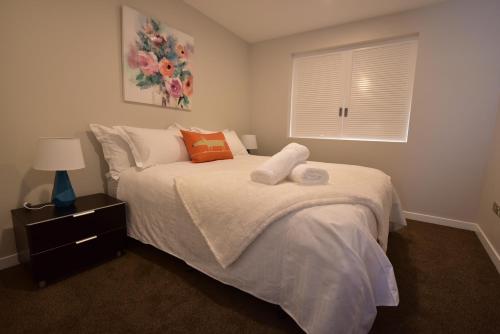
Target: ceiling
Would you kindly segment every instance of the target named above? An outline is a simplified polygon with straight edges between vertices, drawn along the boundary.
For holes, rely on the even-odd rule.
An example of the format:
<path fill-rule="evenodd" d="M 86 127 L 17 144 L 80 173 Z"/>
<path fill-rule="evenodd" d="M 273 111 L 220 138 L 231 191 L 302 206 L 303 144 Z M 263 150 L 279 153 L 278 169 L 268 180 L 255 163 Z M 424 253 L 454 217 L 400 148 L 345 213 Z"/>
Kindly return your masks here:
<path fill-rule="evenodd" d="M 383 15 L 391 14 L 411 9 L 427 6 L 445 0 L 183 0 L 188 4 L 214 20 L 246 41 L 252 43 L 321 28 Z"/>

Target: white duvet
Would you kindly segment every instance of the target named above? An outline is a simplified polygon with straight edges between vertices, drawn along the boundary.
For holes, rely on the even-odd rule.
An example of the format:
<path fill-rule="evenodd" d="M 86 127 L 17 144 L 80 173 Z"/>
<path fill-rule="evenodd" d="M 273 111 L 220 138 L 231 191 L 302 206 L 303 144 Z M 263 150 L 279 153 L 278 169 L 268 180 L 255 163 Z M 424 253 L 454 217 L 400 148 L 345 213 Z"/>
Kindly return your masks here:
<path fill-rule="evenodd" d="M 335 177 L 335 181 L 326 185 L 306 186 L 291 181 L 285 180 L 274 186 L 255 182 L 249 176 L 259 165 L 258 159 L 246 159 L 238 167 L 228 171 L 207 172 L 188 176 L 180 176 L 175 178 L 176 189 L 193 222 L 199 229 L 219 263 L 225 268 L 235 261 L 254 239 L 271 224 L 288 213 L 309 207 L 332 204 L 362 204 L 371 209 L 377 221 L 379 241 L 384 239 L 383 235 L 387 233 L 384 222 L 388 222 L 392 204 L 392 185 L 389 176 L 378 170 L 359 166 L 343 165 L 313 162 L 307 164 L 323 169 Z M 382 246 L 385 250 L 385 242 Z"/>
<path fill-rule="evenodd" d="M 383 250 L 377 242 L 381 229 L 387 234 L 389 221 L 377 222 L 372 210 L 366 206 L 357 204 L 337 204 L 317 206 L 292 212 L 268 225 L 231 265 L 225 269 L 217 261 L 200 231 L 192 221 L 185 209 L 175 189 L 175 178 L 206 173 L 236 171 L 263 161 L 266 157 L 240 156 L 232 160 L 226 160 L 200 164 L 181 162 L 157 166 L 141 171 L 133 169 L 121 173 L 117 196 L 128 203 L 128 234 L 132 237 L 181 258 L 190 265 L 218 280 L 241 289 L 271 303 L 279 304 L 307 333 L 367 333 L 376 317 L 376 306 L 382 305 L 393 306 L 398 304 L 398 293 L 392 267 Z M 393 218 L 396 225 L 404 225 L 396 195 L 393 199 Z M 333 184 L 337 176 L 331 175 Z"/>

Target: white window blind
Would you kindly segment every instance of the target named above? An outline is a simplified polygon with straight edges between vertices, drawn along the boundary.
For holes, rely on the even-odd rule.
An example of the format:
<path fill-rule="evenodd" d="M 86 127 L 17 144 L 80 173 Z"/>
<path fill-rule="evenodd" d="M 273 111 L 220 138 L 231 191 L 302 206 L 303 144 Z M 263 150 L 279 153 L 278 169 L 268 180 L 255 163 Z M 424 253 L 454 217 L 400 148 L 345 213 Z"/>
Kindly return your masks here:
<path fill-rule="evenodd" d="M 294 56 L 293 63 L 292 94 L 290 124 L 290 137 L 391 141 L 406 142 L 408 130 L 417 50 L 417 41 L 412 39 L 402 41 L 386 43 L 367 47 L 302 56 Z"/>
<path fill-rule="evenodd" d="M 346 79 L 345 53 L 331 53 L 327 54 L 305 57 L 295 59 L 293 73 L 293 99 L 292 132 L 295 136 L 302 137 L 335 137 L 340 134 L 341 126 L 341 120 L 335 112 L 344 102 Z"/>

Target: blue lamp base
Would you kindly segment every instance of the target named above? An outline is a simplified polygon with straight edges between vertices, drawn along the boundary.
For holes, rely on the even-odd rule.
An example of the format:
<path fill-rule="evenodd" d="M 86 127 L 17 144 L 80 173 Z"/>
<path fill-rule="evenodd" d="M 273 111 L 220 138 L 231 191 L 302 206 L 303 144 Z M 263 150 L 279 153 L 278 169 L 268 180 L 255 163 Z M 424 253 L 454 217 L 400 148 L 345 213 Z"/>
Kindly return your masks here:
<path fill-rule="evenodd" d="M 56 171 L 53 189 L 52 192 L 52 203 L 54 203 L 55 207 L 58 208 L 68 207 L 73 205 L 76 199 L 75 194 L 70 181 L 67 171 Z"/>

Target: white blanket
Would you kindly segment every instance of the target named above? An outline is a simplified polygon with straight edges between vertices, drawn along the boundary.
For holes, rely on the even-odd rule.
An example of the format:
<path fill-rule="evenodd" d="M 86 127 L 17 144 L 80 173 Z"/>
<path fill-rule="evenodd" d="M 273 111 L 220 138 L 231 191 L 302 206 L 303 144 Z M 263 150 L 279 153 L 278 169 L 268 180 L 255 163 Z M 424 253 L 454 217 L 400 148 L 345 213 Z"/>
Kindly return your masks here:
<path fill-rule="evenodd" d="M 398 304 L 398 293 L 391 264 L 375 239 L 381 235 L 372 211 L 365 206 L 344 204 L 326 205 L 295 211 L 278 220 L 265 229 L 235 262 L 224 270 L 213 255 L 199 230 L 192 222 L 180 201 L 174 186 L 174 179 L 178 177 L 253 168 L 264 161 L 267 157 L 241 156 L 234 159 L 200 164 L 180 162 L 152 167 L 146 170 L 130 169 L 120 175 L 117 196 L 128 203 L 127 228 L 129 236 L 160 249 L 182 259 L 193 267 L 218 280 L 247 292 L 259 298 L 281 306 L 307 333 L 363 333 L 368 332 L 376 316 L 377 306 L 393 306 Z M 394 205 L 391 228 L 395 229 L 405 225 L 399 205 Z M 386 233 L 383 237 L 386 241 L 390 222 L 385 221 L 382 228 Z"/>
<path fill-rule="evenodd" d="M 360 204 L 369 207 L 373 212 L 380 226 L 389 219 L 392 201 L 392 186 L 389 177 L 378 170 L 357 166 L 337 165 L 323 165 L 335 179 L 335 183 L 310 187 L 291 182 L 285 182 L 272 186 L 268 186 L 253 182 L 249 179 L 249 171 L 244 169 L 236 171 L 217 172 L 176 178 L 176 188 L 185 207 L 194 223 L 200 230 L 218 261 L 225 268 L 235 261 L 254 239 L 271 223 L 293 211 L 320 205 L 337 204 Z"/>

